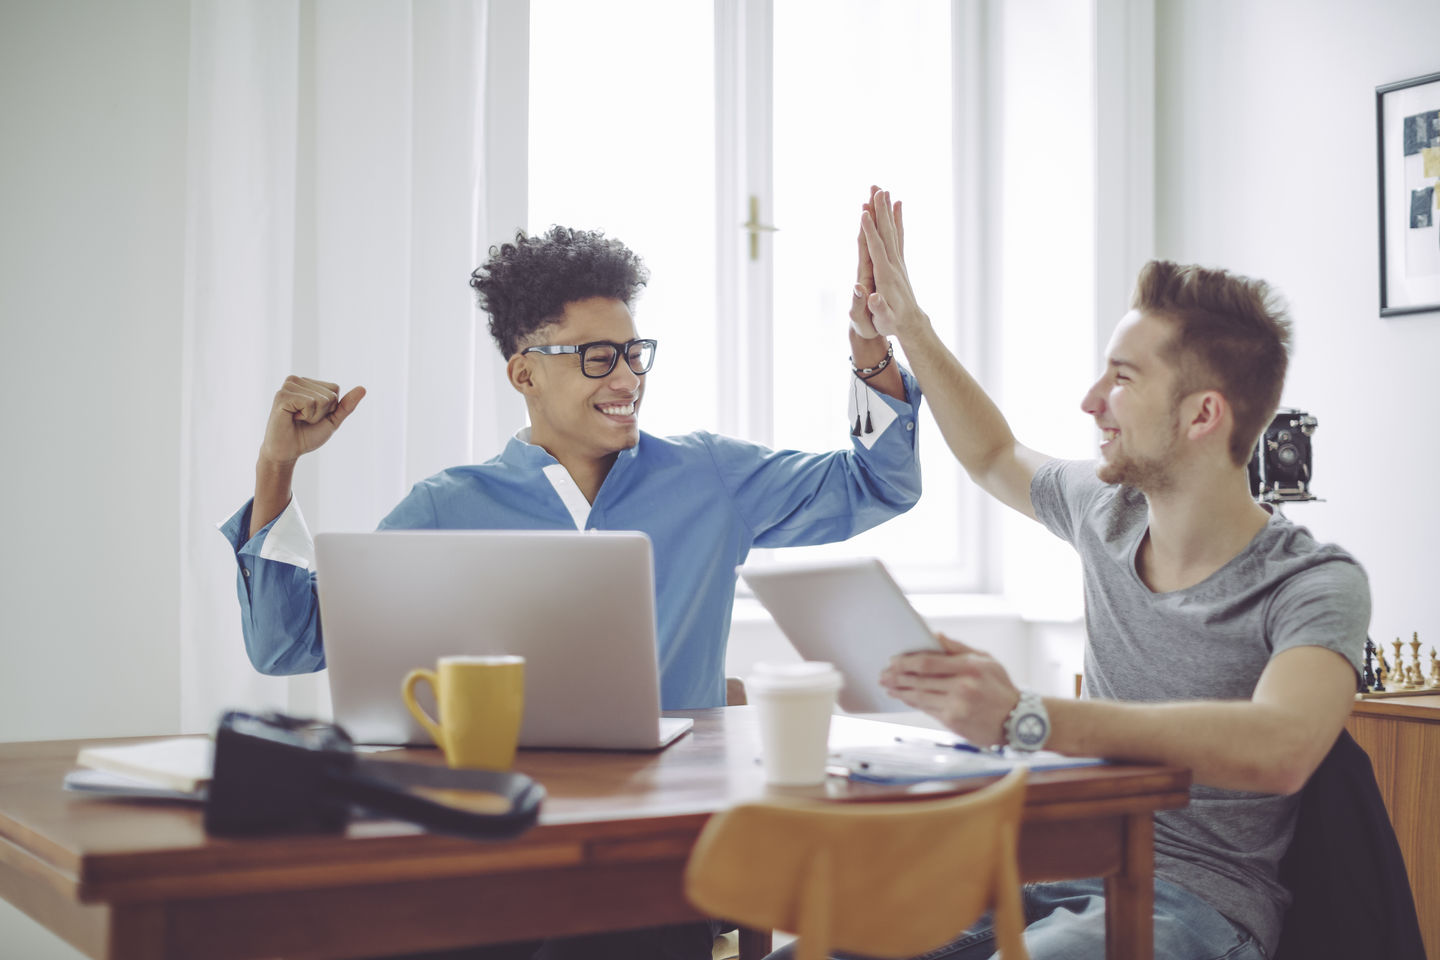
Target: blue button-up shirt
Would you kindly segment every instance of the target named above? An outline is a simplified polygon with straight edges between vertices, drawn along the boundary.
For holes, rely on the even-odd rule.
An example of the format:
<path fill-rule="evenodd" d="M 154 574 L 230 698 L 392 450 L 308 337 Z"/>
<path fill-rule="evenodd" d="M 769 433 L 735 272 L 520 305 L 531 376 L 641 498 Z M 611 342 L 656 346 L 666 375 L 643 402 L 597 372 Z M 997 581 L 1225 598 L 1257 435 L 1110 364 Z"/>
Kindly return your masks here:
<path fill-rule="evenodd" d="M 655 572 L 658 652 L 662 707 L 667 710 L 720 706 L 725 702 L 724 665 L 738 567 L 752 548 L 807 545 L 844 540 L 904 511 L 917 502 L 921 489 L 915 423 L 920 394 L 915 380 L 903 370 L 908 403 L 871 392 L 890 407 L 877 434 L 855 438 L 852 449 L 820 454 L 775 449 L 705 432 L 661 439 L 642 432 L 637 446 L 620 453 L 587 512 L 554 482 L 565 470 L 544 449 L 515 437 L 500 455 L 482 464 L 451 468 L 417 483 L 380 525 L 381 529 L 568 529 L 641 530 L 652 540 Z M 294 504 L 248 541 L 250 502 L 220 527 L 238 556 L 237 584 L 245 643 L 253 665 L 265 674 L 295 674 L 323 669 L 325 662 L 313 568 L 303 544 L 309 537 Z"/>

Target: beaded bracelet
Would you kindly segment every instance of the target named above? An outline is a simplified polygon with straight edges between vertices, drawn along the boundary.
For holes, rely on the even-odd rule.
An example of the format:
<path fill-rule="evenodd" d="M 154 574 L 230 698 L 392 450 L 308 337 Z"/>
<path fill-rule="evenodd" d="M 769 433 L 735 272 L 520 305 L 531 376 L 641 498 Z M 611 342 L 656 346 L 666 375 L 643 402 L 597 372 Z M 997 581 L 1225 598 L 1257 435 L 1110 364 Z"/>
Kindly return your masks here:
<path fill-rule="evenodd" d="M 854 367 L 853 355 L 850 359 L 854 375 L 861 380 L 868 380 L 879 374 L 889 366 L 893 358 L 893 342 L 887 340 L 888 347 L 886 356 L 875 366 L 863 368 Z"/>

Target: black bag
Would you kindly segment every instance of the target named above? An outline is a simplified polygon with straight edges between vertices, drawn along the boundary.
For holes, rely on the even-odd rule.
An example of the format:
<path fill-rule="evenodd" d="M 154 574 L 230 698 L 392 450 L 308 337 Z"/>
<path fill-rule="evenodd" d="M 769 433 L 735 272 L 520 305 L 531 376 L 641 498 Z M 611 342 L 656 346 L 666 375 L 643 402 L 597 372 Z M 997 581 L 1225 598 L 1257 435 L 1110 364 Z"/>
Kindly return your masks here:
<path fill-rule="evenodd" d="M 222 717 L 215 737 L 214 768 L 205 806 L 204 825 L 208 833 L 227 836 L 307 832 L 342 832 L 356 806 L 442 832 L 477 838 L 505 838 L 520 835 L 536 822 L 545 793 L 543 786 L 521 773 L 457 770 L 433 765 L 386 761 L 358 756 L 348 735 L 339 726 L 273 713 L 258 715 L 231 710 Z M 480 812 L 424 796 L 426 790 L 465 791 L 499 796 L 509 807 L 501 813 Z"/>

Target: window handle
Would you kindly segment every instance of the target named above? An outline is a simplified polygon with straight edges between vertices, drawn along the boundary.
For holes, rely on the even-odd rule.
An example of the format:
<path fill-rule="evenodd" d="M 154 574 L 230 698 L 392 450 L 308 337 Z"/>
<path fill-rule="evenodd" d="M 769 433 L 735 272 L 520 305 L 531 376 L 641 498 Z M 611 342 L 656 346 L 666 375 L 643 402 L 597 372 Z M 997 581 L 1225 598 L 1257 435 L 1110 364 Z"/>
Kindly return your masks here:
<path fill-rule="evenodd" d="M 755 195 L 749 195 L 749 218 L 742 226 L 749 232 L 749 251 L 751 260 L 756 262 L 759 258 L 759 236 L 761 232 L 777 232 L 779 228 L 768 224 L 761 223 L 759 215 L 759 198 Z"/>

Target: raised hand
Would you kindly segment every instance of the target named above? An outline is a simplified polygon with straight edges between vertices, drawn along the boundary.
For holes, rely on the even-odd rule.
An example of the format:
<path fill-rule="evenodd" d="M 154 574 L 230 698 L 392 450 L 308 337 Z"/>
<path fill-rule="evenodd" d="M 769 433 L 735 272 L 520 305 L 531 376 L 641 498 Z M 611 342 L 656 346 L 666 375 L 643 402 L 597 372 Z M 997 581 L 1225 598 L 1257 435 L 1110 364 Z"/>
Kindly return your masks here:
<path fill-rule="evenodd" d="M 901 203 L 892 201 L 888 191 L 876 189 L 862 216 L 862 234 L 872 269 L 874 289 L 868 296 L 867 305 L 875 328 L 879 333 L 904 335 L 928 319 L 916 302 L 904 261 L 904 236 Z"/>
<path fill-rule="evenodd" d="M 857 233 L 857 276 L 849 314 L 852 328 L 858 335 L 866 339 L 872 339 L 880 335 L 875 329 L 868 305 L 868 299 L 875 289 L 874 284 L 873 267 L 866 242 L 863 225 L 863 213 L 870 213 L 873 219 L 873 206 L 869 198 L 862 206 L 862 224 Z M 871 198 L 878 188 L 872 185 L 870 189 Z"/>
<path fill-rule="evenodd" d="M 367 391 L 358 385 L 341 397 L 337 384 L 291 375 L 275 394 L 260 452 L 260 462 L 278 466 L 291 466 L 301 456 L 322 446 L 354 410 Z"/>

